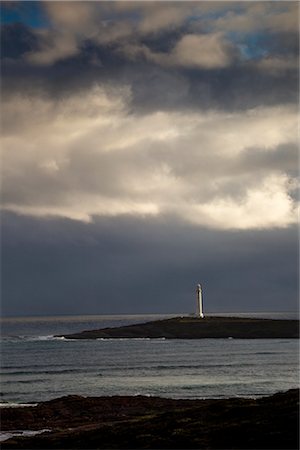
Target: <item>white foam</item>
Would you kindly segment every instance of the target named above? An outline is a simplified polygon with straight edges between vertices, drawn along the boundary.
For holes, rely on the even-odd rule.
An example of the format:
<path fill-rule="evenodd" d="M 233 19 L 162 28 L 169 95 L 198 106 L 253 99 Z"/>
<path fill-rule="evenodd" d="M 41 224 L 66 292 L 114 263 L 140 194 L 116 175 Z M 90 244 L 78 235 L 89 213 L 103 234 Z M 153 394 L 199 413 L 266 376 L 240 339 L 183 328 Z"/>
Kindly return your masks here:
<path fill-rule="evenodd" d="M 37 406 L 38 403 L 23 403 L 5 402 L 0 402 L 0 408 L 10 408 L 27 407 L 33 407 Z"/>
<path fill-rule="evenodd" d="M 41 342 L 39 341 L 65 340 L 65 338 L 63 337 L 56 336 L 52 335 L 48 335 L 30 336 L 23 335 L 19 336 L 5 336 L 1 338 L 2 341 L 15 342 L 25 341 L 26 342 L 34 342 L 36 341 Z"/>
<path fill-rule="evenodd" d="M 107 341 L 163 341 L 167 339 L 165 337 L 157 338 L 151 338 L 147 337 L 143 338 L 135 337 L 137 338 L 126 337 L 122 338 L 97 338 L 94 340 Z"/>
<path fill-rule="evenodd" d="M 49 429 L 44 429 L 40 430 L 34 430 L 36 431 L 30 430 L 16 430 L 12 431 L 0 432 L 0 442 L 6 441 L 7 440 L 13 437 L 21 437 L 34 436 L 42 433 L 52 431 Z"/>
<path fill-rule="evenodd" d="M 40 341 L 57 340 L 64 340 L 64 337 L 60 337 L 51 335 L 43 335 L 39 336 L 33 336 L 27 337 L 26 341 L 27 340 L 34 341 Z"/>

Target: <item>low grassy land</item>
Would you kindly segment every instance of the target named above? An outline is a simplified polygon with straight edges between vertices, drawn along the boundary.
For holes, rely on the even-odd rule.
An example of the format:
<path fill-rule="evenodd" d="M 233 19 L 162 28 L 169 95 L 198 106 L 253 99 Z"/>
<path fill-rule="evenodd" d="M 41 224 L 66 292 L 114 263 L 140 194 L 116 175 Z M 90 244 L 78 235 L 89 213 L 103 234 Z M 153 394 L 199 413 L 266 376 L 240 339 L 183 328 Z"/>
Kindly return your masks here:
<path fill-rule="evenodd" d="M 177 317 L 175 318 L 144 323 L 112 328 L 106 328 L 98 330 L 90 330 L 63 336 L 69 339 L 86 339 L 109 338 L 155 338 L 178 339 L 222 338 L 299 338 L 299 320 L 283 320 L 261 319 L 229 317 L 206 317 L 202 319 L 191 317 Z"/>

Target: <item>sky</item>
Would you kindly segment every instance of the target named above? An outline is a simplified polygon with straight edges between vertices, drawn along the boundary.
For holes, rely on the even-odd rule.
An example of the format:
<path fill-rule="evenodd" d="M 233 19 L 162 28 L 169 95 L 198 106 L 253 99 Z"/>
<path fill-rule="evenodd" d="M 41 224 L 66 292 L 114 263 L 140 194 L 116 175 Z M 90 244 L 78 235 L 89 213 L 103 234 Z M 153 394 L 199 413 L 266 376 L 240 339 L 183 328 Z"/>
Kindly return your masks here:
<path fill-rule="evenodd" d="M 79 314 L 193 313 L 196 306 L 196 284 L 203 283 L 204 312 L 295 311 L 298 306 L 298 237 L 297 226 L 298 188 L 298 53 L 299 3 L 286 1 L 206 1 L 105 1 L 63 1 L 35 2 L 1 1 L 1 54 L 2 240 L 2 312 L 3 316 Z"/>

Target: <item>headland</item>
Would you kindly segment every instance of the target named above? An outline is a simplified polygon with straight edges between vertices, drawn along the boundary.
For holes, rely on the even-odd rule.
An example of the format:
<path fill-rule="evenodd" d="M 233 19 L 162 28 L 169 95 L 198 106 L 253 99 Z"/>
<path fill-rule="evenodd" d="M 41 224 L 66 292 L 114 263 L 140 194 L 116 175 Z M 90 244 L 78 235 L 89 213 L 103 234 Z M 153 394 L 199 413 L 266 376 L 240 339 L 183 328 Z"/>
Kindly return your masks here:
<path fill-rule="evenodd" d="M 117 327 L 104 328 L 96 330 L 88 330 L 76 333 L 59 336 L 69 339 L 87 339 L 150 338 L 185 339 L 220 338 L 251 339 L 282 338 L 299 338 L 299 320 L 281 320 L 249 318 L 208 316 L 202 319 L 196 317 L 184 316 L 173 318 Z"/>

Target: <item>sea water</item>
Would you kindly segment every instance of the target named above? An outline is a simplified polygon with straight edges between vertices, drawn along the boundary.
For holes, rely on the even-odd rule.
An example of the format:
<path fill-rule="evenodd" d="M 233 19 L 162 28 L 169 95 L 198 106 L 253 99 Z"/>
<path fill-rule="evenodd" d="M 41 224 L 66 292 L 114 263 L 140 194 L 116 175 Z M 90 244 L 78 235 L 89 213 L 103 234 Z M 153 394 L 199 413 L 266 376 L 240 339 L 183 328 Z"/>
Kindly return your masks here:
<path fill-rule="evenodd" d="M 30 318 L 2 318 L 1 349 L 2 383 L 1 405 L 33 403 L 71 394 L 87 396 L 136 395 L 158 396 L 174 398 L 222 398 L 239 396 L 246 397 L 259 397 L 299 386 L 298 372 L 299 366 L 299 348 L 297 339 L 203 339 L 196 340 L 132 339 L 69 340 L 53 337 L 57 334 L 65 334 L 84 330 L 138 323 L 170 317 L 154 315 L 141 316 L 85 316 Z M 297 318 L 291 314 L 260 314 L 259 317 L 282 318 Z"/>

